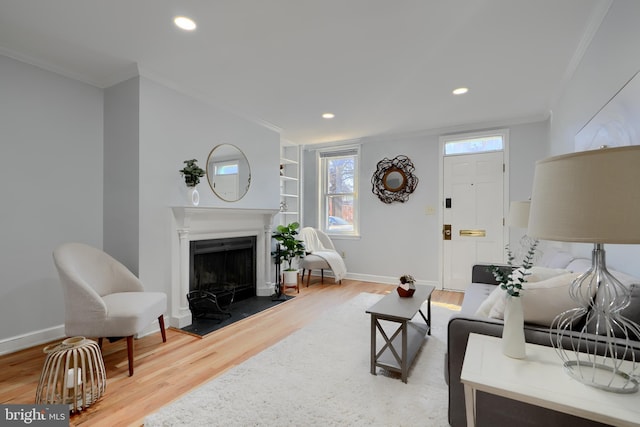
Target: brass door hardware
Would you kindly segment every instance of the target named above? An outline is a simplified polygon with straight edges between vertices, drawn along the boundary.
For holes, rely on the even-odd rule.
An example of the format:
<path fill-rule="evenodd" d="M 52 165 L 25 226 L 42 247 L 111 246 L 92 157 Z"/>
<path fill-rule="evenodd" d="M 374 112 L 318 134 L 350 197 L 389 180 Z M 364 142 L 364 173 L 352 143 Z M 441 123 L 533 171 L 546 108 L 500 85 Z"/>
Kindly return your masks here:
<path fill-rule="evenodd" d="M 459 235 L 465 237 L 486 237 L 486 230 L 482 229 L 476 229 L 474 230 L 460 230 Z"/>
<path fill-rule="evenodd" d="M 443 240 L 451 240 L 452 233 L 451 226 L 450 224 L 444 224 L 442 234 L 443 232 Z"/>

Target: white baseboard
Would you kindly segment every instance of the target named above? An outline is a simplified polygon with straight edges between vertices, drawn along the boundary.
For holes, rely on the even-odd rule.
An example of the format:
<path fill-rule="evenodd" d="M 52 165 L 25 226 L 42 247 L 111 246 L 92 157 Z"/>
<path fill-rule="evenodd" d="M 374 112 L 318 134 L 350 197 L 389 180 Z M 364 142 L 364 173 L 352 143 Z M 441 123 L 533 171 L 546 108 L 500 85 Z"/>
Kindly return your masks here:
<path fill-rule="evenodd" d="M 64 325 L 60 325 L 54 327 L 17 336 L 8 338 L 0 341 L 0 355 L 12 353 L 35 346 L 47 343 L 52 341 L 61 340 L 67 337 L 64 330 Z M 159 324 L 156 320 L 137 335 L 138 338 L 151 334 L 159 332 Z M 166 315 L 165 317 L 165 324 L 166 322 Z"/>
<path fill-rule="evenodd" d="M 64 325 L 60 325 L 50 328 L 32 332 L 0 340 L 0 355 L 8 354 L 38 345 L 65 338 Z"/>

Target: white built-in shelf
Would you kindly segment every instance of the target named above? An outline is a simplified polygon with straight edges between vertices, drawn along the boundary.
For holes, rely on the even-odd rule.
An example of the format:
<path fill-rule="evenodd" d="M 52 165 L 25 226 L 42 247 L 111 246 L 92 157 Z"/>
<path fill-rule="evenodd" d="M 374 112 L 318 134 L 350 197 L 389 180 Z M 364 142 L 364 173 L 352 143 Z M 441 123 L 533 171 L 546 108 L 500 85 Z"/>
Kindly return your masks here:
<path fill-rule="evenodd" d="M 296 165 L 299 163 L 295 160 L 294 160 L 286 158 L 281 158 L 280 160 L 282 164 L 291 164 Z"/>
<path fill-rule="evenodd" d="M 302 164 L 300 162 L 300 147 L 294 144 L 288 143 L 283 141 L 280 153 L 280 163 L 281 167 L 280 172 L 280 204 L 288 210 L 279 212 L 281 225 L 296 221 L 300 221 L 301 217 L 301 200 L 300 189 L 302 180 L 301 175 Z"/>

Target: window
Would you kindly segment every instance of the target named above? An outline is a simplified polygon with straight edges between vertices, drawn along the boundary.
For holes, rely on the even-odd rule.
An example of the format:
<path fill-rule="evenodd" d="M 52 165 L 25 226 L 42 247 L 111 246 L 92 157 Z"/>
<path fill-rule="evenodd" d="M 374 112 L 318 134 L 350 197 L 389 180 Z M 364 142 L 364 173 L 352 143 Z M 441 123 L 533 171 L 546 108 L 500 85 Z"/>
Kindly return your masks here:
<path fill-rule="evenodd" d="M 502 135 L 492 135 L 488 136 L 466 139 L 451 140 L 446 142 L 444 147 L 445 155 L 468 154 L 473 154 L 494 151 L 502 151 L 504 146 Z"/>
<path fill-rule="evenodd" d="M 238 174 L 239 167 L 238 162 L 229 162 L 225 163 L 216 163 L 215 166 L 215 175 L 231 175 Z"/>
<path fill-rule="evenodd" d="M 346 147 L 338 149 L 319 151 L 320 186 L 319 193 L 321 197 L 320 206 L 320 217 L 321 229 L 332 235 L 345 235 L 354 236 L 358 234 L 358 203 L 357 199 L 358 187 L 358 179 L 359 147 Z"/>

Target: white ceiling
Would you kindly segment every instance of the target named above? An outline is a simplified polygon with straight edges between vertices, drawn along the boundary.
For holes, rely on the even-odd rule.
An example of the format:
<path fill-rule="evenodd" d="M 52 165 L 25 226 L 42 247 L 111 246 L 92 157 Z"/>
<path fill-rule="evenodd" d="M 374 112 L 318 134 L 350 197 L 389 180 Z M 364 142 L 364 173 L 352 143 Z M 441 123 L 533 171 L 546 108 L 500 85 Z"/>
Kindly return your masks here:
<path fill-rule="evenodd" d="M 464 125 L 546 118 L 552 105 L 610 4 L 608 0 L 151 0 L 0 0 L 0 52 L 100 87 L 106 87 L 138 73 L 186 93 L 280 129 L 284 139 L 303 144 L 455 128 Z M 197 31 L 188 34 L 174 27 L 172 20 L 175 15 L 187 15 L 197 22 Z M 450 91 L 462 85 L 471 88 L 467 95 L 453 96 Z M 333 120 L 321 119 L 321 113 L 329 111 L 337 114 Z"/>

